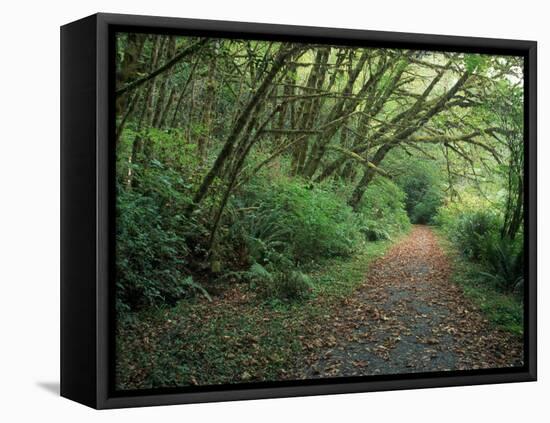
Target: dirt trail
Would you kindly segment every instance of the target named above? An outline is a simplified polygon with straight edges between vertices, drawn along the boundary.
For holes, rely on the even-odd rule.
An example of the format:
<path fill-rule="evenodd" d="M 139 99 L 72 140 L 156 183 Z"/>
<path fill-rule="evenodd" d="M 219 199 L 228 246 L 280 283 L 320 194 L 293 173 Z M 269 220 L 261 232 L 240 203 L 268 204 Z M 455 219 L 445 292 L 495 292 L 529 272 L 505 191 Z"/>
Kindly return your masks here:
<path fill-rule="evenodd" d="M 304 377 L 335 377 L 342 376 L 423 372 L 503 367 L 523 365 L 522 341 L 492 327 L 481 313 L 463 294 L 461 289 L 449 281 L 451 273 L 450 264 L 431 229 L 425 226 L 415 226 L 409 235 L 391 248 L 385 256 L 374 262 L 370 269 L 365 282 L 352 298 L 345 300 L 329 324 L 319 329 L 323 331 L 325 341 L 321 347 L 312 346 L 305 364 L 308 369 Z"/>

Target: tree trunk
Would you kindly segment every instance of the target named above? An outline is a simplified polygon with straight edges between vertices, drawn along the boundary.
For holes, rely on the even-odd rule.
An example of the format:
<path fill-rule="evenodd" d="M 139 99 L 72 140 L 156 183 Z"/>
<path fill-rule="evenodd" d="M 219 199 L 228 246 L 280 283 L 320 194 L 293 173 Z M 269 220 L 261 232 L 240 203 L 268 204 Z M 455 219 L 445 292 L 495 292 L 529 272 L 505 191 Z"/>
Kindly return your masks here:
<path fill-rule="evenodd" d="M 189 216 L 201 202 L 206 195 L 215 177 L 218 176 L 220 170 L 230 156 L 237 141 L 242 131 L 248 123 L 253 111 L 264 97 L 270 85 L 278 73 L 285 64 L 286 60 L 298 51 L 299 47 L 291 47 L 293 48 L 280 50 L 274 60 L 270 70 L 244 109 L 240 114 L 234 126 L 223 147 L 210 170 L 205 176 L 200 186 L 193 199 L 193 203 L 188 208 L 187 213 Z"/>
<path fill-rule="evenodd" d="M 348 202 L 348 204 L 352 207 L 354 211 L 358 211 L 362 199 L 365 191 L 375 175 L 375 170 L 369 166 L 367 161 L 364 172 L 363 176 L 355 188 Z M 375 154 L 371 162 L 373 165 L 378 166 L 382 161 L 386 155 L 393 147 L 393 145 L 388 143 L 380 147 Z"/>
<path fill-rule="evenodd" d="M 143 102 L 137 127 L 137 133 L 132 144 L 131 152 L 128 161 L 127 185 L 129 188 L 133 186 L 134 180 L 133 164 L 137 163 L 140 154 L 142 149 L 143 137 L 140 132 L 143 130 L 144 126 L 147 127 L 149 109 L 151 104 L 154 90 L 153 81 L 151 81 L 145 88 L 145 94 L 143 97 Z M 150 68 L 154 68 L 157 63 L 161 46 L 161 37 L 157 37 L 151 54 Z"/>
<path fill-rule="evenodd" d="M 117 75 L 116 82 L 118 87 L 122 87 L 135 78 L 138 73 L 140 65 L 139 60 L 147 36 L 145 34 L 127 33 L 127 43 L 120 66 L 120 70 Z M 118 96 L 116 103 L 116 107 L 117 115 L 121 113 L 123 110 L 128 108 L 128 96 Z"/>
<path fill-rule="evenodd" d="M 212 111 L 214 104 L 216 89 L 216 51 L 213 51 L 211 59 L 210 57 L 204 99 L 204 103 L 202 107 L 201 128 L 201 132 L 198 138 L 198 148 L 199 158 L 201 162 L 205 160 L 208 149 L 209 141 L 211 135 L 212 117 Z"/>

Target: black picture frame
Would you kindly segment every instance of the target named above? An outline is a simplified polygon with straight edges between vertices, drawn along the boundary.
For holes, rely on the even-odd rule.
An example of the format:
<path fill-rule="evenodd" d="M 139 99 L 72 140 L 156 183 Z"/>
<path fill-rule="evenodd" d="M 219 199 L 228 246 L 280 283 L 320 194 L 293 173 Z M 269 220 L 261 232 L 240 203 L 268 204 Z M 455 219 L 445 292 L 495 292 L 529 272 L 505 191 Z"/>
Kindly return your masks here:
<path fill-rule="evenodd" d="M 61 27 L 61 396 L 98 409 L 297 396 L 513 382 L 535 381 L 537 376 L 536 309 L 537 212 L 536 199 L 536 120 L 537 46 L 535 41 L 525 41 L 294 26 L 111 14 L 98 13 Z M 197 35 L 383 47 L 392 47 L 516 55 L 525 57 L 525 226 L 526 275 L 525 298 L 525 365 L 521 368 L 480 370 L 402 375 L 371 376 L 362 378 L 344 378 L 151 390 L 119 393 L 112 389 L 114 334 L 113 328 L 114 210 L 114 148 L 110 147 L 114 129 L 114 72 L 113 55 L 115 31 L 141 31 L 166 34 Z"/>

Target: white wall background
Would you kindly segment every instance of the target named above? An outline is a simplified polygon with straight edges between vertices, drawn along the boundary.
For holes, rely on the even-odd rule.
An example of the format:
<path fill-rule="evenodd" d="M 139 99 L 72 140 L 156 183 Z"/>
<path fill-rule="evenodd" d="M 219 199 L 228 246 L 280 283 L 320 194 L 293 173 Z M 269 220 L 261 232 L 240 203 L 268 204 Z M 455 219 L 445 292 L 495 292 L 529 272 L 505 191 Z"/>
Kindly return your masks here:
<path fill-rule="evenodd" d="M 384 1 L 321 0 L 305 1 L 291 0 L 263 1 L 229 0 L 172 1 L 166 0 L 117 0 L 47 1 L 9 0 L 2 4 L 0 31 L 0 199 L 0 420 L 6 422 L 29 421 L 150 421 L 255 421 L 356 421 L 459 422 L 478 421 L 517 422 L 527 417 L 536 422 L 548 417 L 549 370 L 544 354 L 548 352 L 548 338 L 540 332 L 548 328 L 549 311 L 547 282 L 550 270 L 549 228 L 546 222 L 550 212 L 547 190 L 550 183 L 549 119 L 550 105 L 548 101 L 550 48 L 549 14 L 543 1 L 520 0 L 458 0 L 450 2 L 420 0 Z M 99 11 L 350 28 L 537 40 L 539 44 L 539 311 L 539 383 L 530 383 L 407 391 L 148 408 L 97 412 L 54 395 L 59 378 L 59 323 L 59 25 Z"/>

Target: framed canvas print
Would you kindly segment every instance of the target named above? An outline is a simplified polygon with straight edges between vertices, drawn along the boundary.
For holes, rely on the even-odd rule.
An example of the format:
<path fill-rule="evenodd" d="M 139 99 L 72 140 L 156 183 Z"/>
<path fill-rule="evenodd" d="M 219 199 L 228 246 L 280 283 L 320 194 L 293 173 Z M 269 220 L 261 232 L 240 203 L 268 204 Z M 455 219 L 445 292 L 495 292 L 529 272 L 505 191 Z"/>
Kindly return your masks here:
<path fill-rule="evenodd" d="M 536 42 L 104 14 L 97 14 L 61 27 L 61 395 L 96 408 L 106 408 L 536 380 Z"/>

